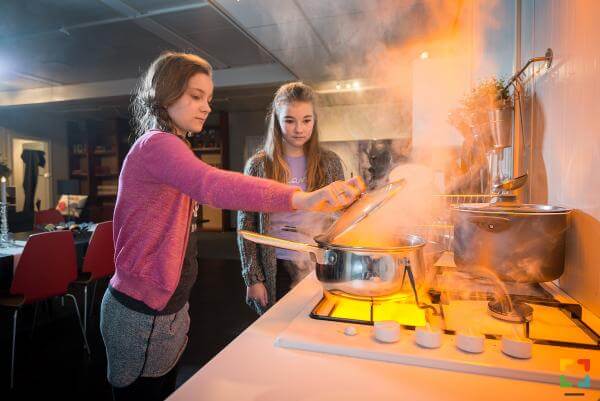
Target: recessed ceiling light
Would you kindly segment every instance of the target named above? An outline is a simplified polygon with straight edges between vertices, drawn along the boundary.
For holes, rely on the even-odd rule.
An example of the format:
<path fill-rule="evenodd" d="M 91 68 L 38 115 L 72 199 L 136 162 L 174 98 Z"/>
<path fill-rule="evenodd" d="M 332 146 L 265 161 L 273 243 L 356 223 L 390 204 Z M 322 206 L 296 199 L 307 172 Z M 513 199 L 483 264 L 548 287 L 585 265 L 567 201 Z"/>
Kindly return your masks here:
<path fill-rule="evenodd" d="M 429 53 L 427 51 L 423 51 L 423 53 L 422 51 L 419 57 L 424 60 L 429 58 Z"/>
<path fill-rule="evenodd" d="M 358 81 L 354 81 L 352 84 L 353 89 L 355 90 L 359 90 L 360 88 L 360 83 Z"/>

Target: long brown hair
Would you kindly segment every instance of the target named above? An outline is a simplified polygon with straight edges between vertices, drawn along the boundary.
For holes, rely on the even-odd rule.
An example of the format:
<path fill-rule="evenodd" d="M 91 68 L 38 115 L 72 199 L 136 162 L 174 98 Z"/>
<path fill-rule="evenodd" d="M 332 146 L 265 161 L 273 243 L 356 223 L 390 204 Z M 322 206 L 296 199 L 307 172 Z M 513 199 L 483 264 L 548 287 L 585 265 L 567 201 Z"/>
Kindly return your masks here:
<path fill-rule="evenodd" d="M 293 82 L 281 86 L 276 92 L 267 117 L 267 133 L 263 150 L 266 156 L 265 168 L 266 176 L 280 182 L 287 183 L 290 176 L 290 170 L 283 153 L 283 132 L 279 122 L 278 110 L 282 105 L 286 105 L 296 102 L 306 102 L 311 104 L 313 108 L 313 117 L 314 123 L 311 137 L 304 146 L 304 151 L 307 161 L 307 168 L 306 175 L 308 191 L 312 191 L 326 185 L 326 177 L 322 161 L 323 153 L 319 146 L 319 134 L 317 113 L 316 109 L 317 103 L 316 93 L 311 87 L 301 82 Z"/>
<path fill-rule="evenodd" d="M 165 52 L 153 61 L 147 70 L 141 77 L 134 94 L 131 108 L 136 138 L 142 135 L 149 129 L 159 129 L 166 132 L 176 133 L 172 122 L 167 112 L 167 108 L 173 104 L 185 92 L 189 80 L 193 75 L 200 73 L 212 76 L 212 67 L 205 59 L 193 54 L 170 52 Z"/>

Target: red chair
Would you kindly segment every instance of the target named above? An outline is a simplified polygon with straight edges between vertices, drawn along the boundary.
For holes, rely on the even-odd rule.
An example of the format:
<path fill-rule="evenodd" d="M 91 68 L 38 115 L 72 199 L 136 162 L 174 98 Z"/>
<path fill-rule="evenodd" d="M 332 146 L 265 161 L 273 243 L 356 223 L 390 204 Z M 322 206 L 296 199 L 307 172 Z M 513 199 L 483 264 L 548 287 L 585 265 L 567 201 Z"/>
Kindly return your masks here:
<path fill-rule="evenodd" d="M 16 333 L 18 313 L 21 307 L 54 297 L 61 297 L 66 296 L 72 299 L 82 333 L 86 350 L 89 355 L 90 351 L 76 300 L 74 296 L 68 292 L 69 285 L 77 279 L 77 266 L 74 241 L 71 231 L 58 231 L 31 235 L 24 248 L 16 268 L 9 294 L 0 295 L 0 306 L 13 310 L 13 325 L 11 359 L 11 370 L 10 387 L 14 387 L 14 367 L 16 344 Z"/>
<path fill-rule="evenodd" d="M 97 225 L 91 237 L 84 259 L 82 272 L 75 283 L 84 286 L 84 329 L 87 333 L 88 304 L 88 286 L 94 281 L 94 288 L 92 294 L 90 310 L 89 316 L 92 312 L 98 280 L 112 275 L 115 271 L 114 258 L 114 248 L 112 226 L 112 221 L 107 221 Z"/>
<path fill-rule="evenodd" d="M 55 209 L 46 209 L 48 210 L 36 211 L 34 215 L 34 226 L 44 226 L 48 224 L 52 224 L 56 225 L 60 223 L 64 223 L 64 219 L 60 212 Z"/>

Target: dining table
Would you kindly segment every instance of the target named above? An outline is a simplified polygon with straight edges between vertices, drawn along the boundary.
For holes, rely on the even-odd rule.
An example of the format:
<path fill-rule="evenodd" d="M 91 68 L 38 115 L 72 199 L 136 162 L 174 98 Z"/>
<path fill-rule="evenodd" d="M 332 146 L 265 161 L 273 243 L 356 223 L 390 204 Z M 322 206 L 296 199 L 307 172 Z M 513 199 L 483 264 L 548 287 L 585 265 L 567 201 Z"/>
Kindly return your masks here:
<path fill-rule="evenodd" d="M 24 232 L 11 233 L 12 238 L 10 246 L 6 247 L 0 247 L 0 292 L 9 290 L 21 255 L 30 236 L 44 232 L 45 231 L 28 231 Z M 73 231 L 78 270 L 80 273 L 83 265 L 83 259 L 93 231 L 93 228 L 83 231 Z"/>

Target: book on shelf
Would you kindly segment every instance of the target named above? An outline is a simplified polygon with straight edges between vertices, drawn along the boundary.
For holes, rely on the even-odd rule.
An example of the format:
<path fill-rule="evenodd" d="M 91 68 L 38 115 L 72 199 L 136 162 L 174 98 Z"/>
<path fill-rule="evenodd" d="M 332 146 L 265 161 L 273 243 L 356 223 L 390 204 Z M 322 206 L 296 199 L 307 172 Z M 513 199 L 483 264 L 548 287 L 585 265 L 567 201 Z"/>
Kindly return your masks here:
<path fill-rule="evenodd" d="M 102 185 L 98 185 L 97 188 L 97 194 L 100 196 L 116 196 L 118 191 L 118 186 L 115 184 L 104 184 Z"/>
<path fill-rule="evenodd" d="M 107 175 L 114 174 L 110 166 L 97 166 L 96 165 L 95 170 L 96 175 Z"/>
<path fill-rule="evenodd" d="M 112 146 L 97 145 L 96 147 L 95 145 L 94 152 L 96 154 L 113 153 L 115 152 L 115 148 Z"/>
<path fill-rule="evenodd" d="M 83 155 L 87 155 L 87 144 L 81 144 L 77 143 L 72 145 L 73 153 L 74 155 L 78 155 L 82 156 Z"/>

